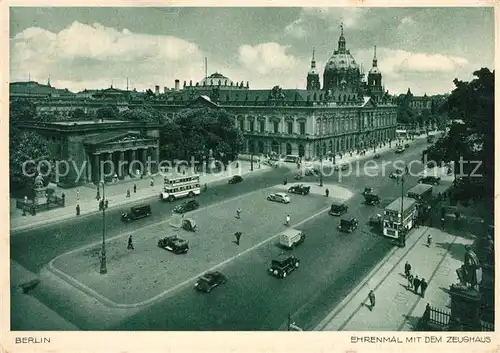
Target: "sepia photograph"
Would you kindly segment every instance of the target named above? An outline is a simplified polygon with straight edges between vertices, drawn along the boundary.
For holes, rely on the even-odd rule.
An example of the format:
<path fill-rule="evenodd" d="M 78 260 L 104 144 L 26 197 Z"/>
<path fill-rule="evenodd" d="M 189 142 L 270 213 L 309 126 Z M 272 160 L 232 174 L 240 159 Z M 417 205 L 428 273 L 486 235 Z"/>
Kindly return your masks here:
<path fill-rule="evenodd" d="M 124 6 L 15 6 L 4 7 L 8 21 L 8 99 L 8 122 L 8 166 L 9 226 L 5 231 L 8 246 L 10 297 L 10 329 L 20 344 L 44 344 L 49 332 L 86 331 L 231 331 L 308 331 L 351 332 L 350 343 L 409 343 L 395 333 L 459 332 L 462 343 L 491 343 L 495 327 L 494 216 L 495 176 L 494 122 L 495 12 L 494 6 L 446 7 L 294 7 L 286 4 L 248 7 L 190 5 Z M 47 335 L 27 335 L 27 331 L 44 331 Z"/>

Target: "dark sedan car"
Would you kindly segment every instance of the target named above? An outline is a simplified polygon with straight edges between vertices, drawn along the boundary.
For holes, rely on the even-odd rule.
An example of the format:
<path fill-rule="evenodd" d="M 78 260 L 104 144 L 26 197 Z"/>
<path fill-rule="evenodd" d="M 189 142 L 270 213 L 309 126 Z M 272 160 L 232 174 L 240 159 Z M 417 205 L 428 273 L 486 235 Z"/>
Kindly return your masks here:
<path fill-rule="evenodd" d="M 170 236 L 159 240 L 158 242 L 158 246 L 163 249 L 167 250 L 174 253 L 175 254 L 183 254 L 187 253 L 189 249 L 189 245 L 187 240 L 182 239 L 176 236 Z"/>
<path fill-rule="evenodd" d="M 438 185 L 440 183 L 440 179 L 441 178 L 432 176 L 428 176 L 426 177 L 420 178 L 418 182 L 422 184 Z"/>
<path fill-rule="evenodd" d="M 196 209 L 199 207 L 199 203 L 195 200 L 189 200 L 187 201 L 186 201 L 174 208 L 174 211 L 177 213 L 183 213 L 191 211 Z"/>
<path fill-rule="evenodd" d="M 235 184 L 243 181 L 243 178 L 240 176 L 238 175 L 237 175 L 233 176 L 233 177 L 229 179 L 229 184 Z"/>
<path fill-rule="evenodd" d="M 298 184 L 300 185 L 295 185 L 291 186 L 288 190 L 289 193 L 293 193 L 297 194 L 306 195 L 310 193 L 310 186 L 305 186 L 302 184 Z"/>
<path fill-rule="evenodd" d="M 225 275 L 217 271 L 212 272 L 208 272 L 199 278 L 195 285 L 196 290 L 208 293 L 214 288 L 222 284 L 226 283 L 227 279 Z"/>

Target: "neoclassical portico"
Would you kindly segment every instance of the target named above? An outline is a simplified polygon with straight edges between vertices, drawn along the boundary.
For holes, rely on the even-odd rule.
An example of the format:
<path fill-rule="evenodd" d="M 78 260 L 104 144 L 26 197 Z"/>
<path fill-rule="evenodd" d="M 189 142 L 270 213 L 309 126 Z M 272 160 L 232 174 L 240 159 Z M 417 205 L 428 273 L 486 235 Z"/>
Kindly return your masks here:
<path fill-rule="evenodd" d="M 158 139 L 135 132 L 130 131 L 128 132 L 113 132 L 105 133 L 90 137 L 83 141 L 86 154 L 86 171 L 87 179 L 95 183 L 103 179 L 107 181 L 112 179 L 116 175 L 120 180 L 132 176 L 137 176 L 137 171 L 142 175 L 146 175 L 149 173 L 156 173 L 159 161 L 159 156 Z"/>

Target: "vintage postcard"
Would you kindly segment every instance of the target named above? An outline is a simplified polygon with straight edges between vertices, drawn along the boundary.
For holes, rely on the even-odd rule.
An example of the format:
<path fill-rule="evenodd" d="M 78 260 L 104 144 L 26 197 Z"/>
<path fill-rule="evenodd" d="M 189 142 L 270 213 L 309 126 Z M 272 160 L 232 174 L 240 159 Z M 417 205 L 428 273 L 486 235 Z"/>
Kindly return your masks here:
<path fill-rule="evenodd" d="M 494 2 L 455 3 L 375 2 L 316 3 L 272 2 L 79 2 L 10 2 L 2 4 L 2 99 L 3 166 L 4 184 L 4 248 L 2 348 L 6 351 L 326 352 L 420 351 L 487 352 L 499 346 L 495 320 L 495 168 L 494 111 L 496 10 Z"/>

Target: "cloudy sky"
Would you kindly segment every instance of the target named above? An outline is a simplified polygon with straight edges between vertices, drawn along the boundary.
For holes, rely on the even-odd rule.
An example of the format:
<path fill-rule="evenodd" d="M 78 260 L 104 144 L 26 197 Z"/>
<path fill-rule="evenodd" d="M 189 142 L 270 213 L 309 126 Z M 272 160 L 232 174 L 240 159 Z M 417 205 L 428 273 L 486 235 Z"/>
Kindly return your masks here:
<path fill-rule="evenodd" d="M 404 93 L 410 87 L 415 94 L 433 94 L 449 92 L 453 87 L 453 78 L 468 80 L 474 70 L 484 66 L 494 70 L 494 12 L 492 7 L 432 8 L 347 8 L 343 7 L 323 8 L 221 8 L 177 7 L 141 8 L 11 7 L 10 12 L 10 81 L 27 81 L 28 77 L 44 84 L 50 75 L 52 85 L 74 91 L 109 87 L 126 88 L 127 76 L 130 86 L 140 90 L 162 86 L 173 87 L 175 79 L 197 82 L 204 77 L 204 58 L 208 57 L 208 74 L 218 71 L 234 81 L 250 81 L 250 88 L 270 88 L 276 85 L 286 88 L 305 88 L 313 47 L 315 47 L 317 64 L 322 76 L 324 64 L 336 49 L 342 20 L 347 45 L 357 62 L 367 72 L 372 65 L 373 45 L 377 46 L 378 65 L 383 74 L 383 84 L 392 94 Z"/>

